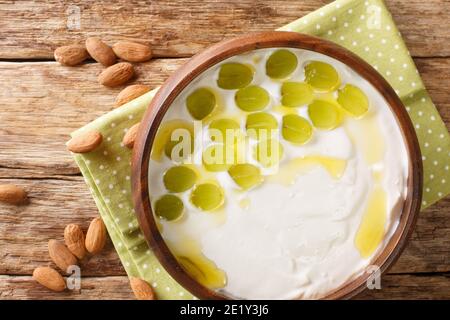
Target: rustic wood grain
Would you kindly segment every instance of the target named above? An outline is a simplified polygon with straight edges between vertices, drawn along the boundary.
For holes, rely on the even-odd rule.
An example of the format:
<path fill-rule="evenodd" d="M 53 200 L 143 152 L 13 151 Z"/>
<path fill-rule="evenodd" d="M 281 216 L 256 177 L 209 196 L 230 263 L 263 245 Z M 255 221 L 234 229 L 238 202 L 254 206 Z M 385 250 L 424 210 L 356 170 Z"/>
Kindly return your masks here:
<path fill-rule="evenodd" d="M 68 290 L 61 292 L 53 292 L 43 287 L 32 279 L 30 276 L 16 276 L 0 275 L 0 299 L 6 300 L 9 299 L 52 299 L 71 300 L 75 299 L 84 300 L 88 299 L 95 300 L 115 299 L 128 300 L 135 299 L 131 290 L 126 276 L 94 277 L 83 277 L 81 281 L 81 289 L 72 291 Z"/>
<path fill-rule="evenodd" d="M 0 204 L 0 274 L 29 275 L 36 266 L 47 265 L 50 261 L 47 251 L 47 243 L 49 239 L 63 240 L 63 230 L 68 223 L 79 223 L 85 231 L 91 219 L 98 215 L 98 211 L 81 175 L 54 179 L 0 179 L 0 183 L 12 183 L 22 186 L 29 191 L 30 204 L 25 206 L 13 206 Z M 450 196 L 420 214 L 418 222 L 410 242 L 398 261 L 389 272 L 395 273 L 411 273 L 450 272 L 450 236 Z M 124 271 L 116 254 L 110 243 L 103 252 L 82 264 L 83 275 L 90 276 L 101 276 L 124 275 Z"/>
<path fill-rule="evenodd" d="M 103 69 L 102 65 L 95 63 L 87 64 L 74 68 L 60 66 L 54 62 L 20 63 L 0 62 L 0 79 L 4 79 L 2 83 L 4 90 L 0 91 L 0 151 L 0 168 L 12 168 L 29 169 L 38 174 L 72 174 L 80 172 L 71 156 L 66 150 L 65 143 L 69 138 L 69 133 L 97 118 L 113 108 L 115 96 L 120 92 L 121 88 L 112 89 L 99 85 L 96 80 L 97 76 Z M 157 59 L 147 63 L 136 65 L 136 71 L 139 79 L 133 83 L 144 83 L 154 87 L 161 84 L 179 66 L 184 63 L 185 59 Z M 60 119 L 64 114 L 64 121 Z"/>
<path fill-rule="evenodd" d="M 407 183 L 405 187 L 407 195 L 404 202 L 403 211 L 398 220 L 397 230 L 391 237 L 390 241 L 381 251 L 373 263 L 383 270 L 394 263 L 394 257 L 400 256 L 404 246 L 396 245 L 409 239 L 407 237 L 413 229 L 415 222 L 421 208 L 420 198 L 423 187 L 422 182 L 423 170 L 419 143 L 407 112 L 398 96 L 390 86 L 386 79 L 358 56 L 346 49 L 342 48 L 334 43 L 306 35 L 293 32 L 280 32 L 272 31 L 268 32 L 242 36 L 236 39 L 226 40 L 209 48 L 194 56 L 170 78 L 166 81 L 151 102 L 141 121 L 140 130 L 148 134 L 138 136 L 134 144 L 132 161 L 133 200 L 137 218 L 143 233 L 154 253 L 168 273 L 181 285 L 200 299 L 214 299 L 225 300 L 230 298 L 225 295 L 201 285 L 191 277 L 187 271 L 180 268 L 180 264 L 177 258 L 171 251 L 159 231 L 158 222 L 153 211 L 149 197 L 149 169 L 151 145 L 157 134 L 158 129 L 167 111 L 171 107 L 172 103 L 183 90 L 185 85 L 193 81 L 220 61 L 232 56 L 259 49 L 278 47 L 291 47 L 299 49 L 310 50 L 323 54 L 338 60 L 350 66 L 373 86 L 393 109 L 393 114 L 397 118 L 409 155 L 408 160 L 416 170 L 409 170 Z M 347 298 L 363 288 L 368 275 L 363 274 L 349 281 L 339 289 L 324 298 L 334 300 Z"/>
<path fill-rule="evenodd" d="M 0 59 L 52 59 L 54 48 L 75 41 L 82 41 L 87 37 L 100 35 L 110 43 L 119 39 L 141 39 L 151 44 L 156 55 L 162 57 L 183 57 L 192 55 L 207 46 L 228 37 L 254 31 L 269 31 L 282 26 L 332 1 L 318 0 L 297 0 L 293 1 L 273 0 L 250 0 L 230 1 L 222 0 L 154 1 L 148 2 L 123 0 L 111 2 L 100 2 L 84 0 L 67 2 L 58 0 L 48 1 L 3 1 L 0 5 Z M 449 30 L 443 25 L 450 20 L 450 3 L 445 0 L 387 0 L 386 2 L 413 56 L 450 56 Z M 80 26 L 71 22 L 77 9 L 80 13 Z"/>
<path fill-rule="evenodd" d="M 405 250 L 389 272 L 393 273 L 414 272 L 450 272 L 450 197 L 448 196 L 426 210 L 422 211 L 419 215 L 418 221 L 410 240 Z M 448 296 L 450 299 L 450 290 Z"/>
<path fill-rule="evenodd" d="M 97 85 L 96 78 L 103 68 L 99 65 L 91 63 L 75 68 L 62 67 L 53 62 L 42 62 L 53 59 L 53 49 L 71 42 L 83 42 L 87 36 L 101 36 L 111 44 L 118 39 L 138 39 L 150 43 L 157 57 L 188 57 L 209 45 L 225 38 L 251 31 L 273 30 L 329 2 L 325 0 L 244 0 L 233 2 L 221 0 L 153 1 L 149 2 L 139 1 L 94 2 L 85 0 L 65 1 L 60 0 L 38 1 L 0 1 L 0 60 L 10 60 L 0 64 L 0 182 L 22 185 L 30 191 L 31 204 L 17 207 L 0 204 L 0 299 L 133 299 L 124 270 L 110 241 L 101 254 L 82 263 L 82 292 L 52 293 L 34 282 L 30 276 L 34 266 L 51 265 L 47 250 L 47 240 L 62 239 L 65 224 L 78 222 L 86 231 L 89 221 L 99 214 L 78 169 L 64 145 L 70 132 L 112 109 L 115 96 L 122 88 L 110 89 Z M 450 196 L 420 214 L 417 226 L 408 247 L 388 275 L 382 278 L 382 290 L 366 291 L 357 297 L 369 299 L 450 299 Z M 413 56 L 426 85 L 446 124 L 450 130 L 450 32 L 447 26 L 450 19 L 450 3 L 446 0 L 385 0 Z M 137 66 L 139 76 L 135 83 L 144 83 L 153 87 L 159 85 L 186 60 L 182 59 L 158 59 Z M 70 5 L 76 5 L 81 11 L 81 29 L 67 27 Z"/>
<path fill-rule="evenodd" d="M 114 98 L 122 88 L 110 89 L 96 83 L 96 76 L 103 70 L 100 64 L 89 63 L 76 68 L 64 67 L 52 62 L 18 63 L 0 62 L 0 77 L 4 90 L 0 91 L 0 178 L 2 174 L 1 168 L 17 168 L 23 170 L 23 176 L 42 176 L 56 174 L 77 174 L 79 170 L 64 146 L 70 132 L 95 119 L 113 108 Z M 433 99 L 449 129 L 450 127 L 450 78 L 446 75 L 450 74 L 450 59 L 437 58 L 429 59 L 420 59 L 415 60 Z M 157 59 L 136 66 L 138 77 L 133 83 L 144 83 L 154 87 L 160 84 L 186 60 L 182 59 Z M 63 113 L 64 120 L 60 121 Z"/>
<path fill-rule="evenodd" d="M 12 183 L 22 186 L 29 192 L 30 204 L 21 206 L 13 206 L 0 203 L 0 274 L 13 274 L 30 275 L 35 267 L 45 265 L 55 267 L 49 258 L 47 244 L 50 239 L 63 240 L 64 229 L 67 224 L 74 223 L 79 224 L 85 233 L 91 220 L 98 215 L 98 211 L 83 178 L 78 176 L 59 179 L 44 179 L 18 180 L 0 179 L 1 183 Z M 87 276 L 98 275 L 125 275 L 124 270 L 112 245 L 109 240 L 103 251 L 96 256 L 84 259 L 81 263 L 82 274 Z"/>
<path fill-rule="evenodd" d="M 449 299 L 450 285 L 450 274 L 446 274 L 422 275 L 423 274 L 403 275 L 386 275 L 381 278 L 381 289 L 366 290 L 354 298 L 356 299 L 399 299 L 403 300 L 414 299 L 421 299 L 425 300 L 436 299 Z"/>
<path fill-rule="evenodd" d="M 121 299 L 125 300 L 134 299 L 134 297 L 129 286 L 128 278 L 124 276 L 100 277 L 88 277 L 82 278 L 81 286 L 81 290 L 77 291 L 66 291 L 62 293 L 58 293 L 52 292 L 38 284 L 29 276 L 12 276 L 2 275 L 0 278 L 0 299 L 60 299 L 64 300 L 81 299 L 93 299 L 97 300 L 108 299 Z M 450 290 L 450 275 L 446 274 L 440 275 L 386 275 L 381 280 L 381 289 L 366 290 L 354 299 L 448 299 L 448 293 Z"/>

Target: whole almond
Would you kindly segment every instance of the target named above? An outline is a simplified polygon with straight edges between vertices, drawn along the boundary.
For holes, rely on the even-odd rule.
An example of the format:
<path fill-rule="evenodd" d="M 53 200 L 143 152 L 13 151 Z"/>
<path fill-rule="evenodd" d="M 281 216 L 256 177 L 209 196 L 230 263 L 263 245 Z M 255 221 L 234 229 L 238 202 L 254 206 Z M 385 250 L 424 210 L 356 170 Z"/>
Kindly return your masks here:
<path fill-rule="evenodd" d="M 90 56 L 95 60 L 105 66 L 109 66 L 113 65 L 116 61 L 116 56 L 113 51 L 111 47 L 104 43 L 100 38 L 96 37 L 90 37 L 85 41 L 86 48 Z"/>
<path fill-rule="evenodd" d="M 56 61 L 63 65 L 68 66 L 74 66 L 79 64 L 85 60 L 90 56 L 84 46 L 78 45 L 67 45 L 69 46 L 64 46 L 57 48 L 54 52 L 54 56 Z"/>
<path fill-rule="evenodd" d="M 22 188 L 18 186 L 7 184 L 3 184 L 5 185 L 0 185 L 0 202 L 3 202 L 16 205 L 26 203 L 28 198 L 27 197 L 27 192 Z"/>
<path fill-rule="evenodd" d="M 145 281 L 139 278 L 134 277 L 130 277 L 130 285 L 135 296 L 138 300 L 155 300 L 155 295 L 151 286 Z"/>
<path fill-rule="evenodd" d="M 106 229 L 104 224 L 101 218 L 96 218 L 91 221 L 88 230 L 86 234 L 85 245 L 88 252 L 92 254 L 96 254 L 100 252 L 103 248 L 105 244 L 106 240 Z"/>
<path fill-rule="evenodd" d="M 51 290 L 58 292 L 65 290 L 66 284 L 64 279 L 55 269 L 48 267 L 37 267 L 33 272 L 33 277 L 37 282 Z"/>
<path fill-rule="evenodd" d="M 102 143 L 103 137 L 100 132 L 94 131 L 88 131 L 77 135 L 67 142 L 67 149 L 72 152 L 77 153 L 86 153 L 94 150 Z"/>
<path fill-rule="evenodd" d="M 70 224 L 65 227 L 64 234 L 65 243 L 70 252 L 74 255 L 79 259 L 83 259 L 86 253 L 85 244 L 85 239 L 84 234 L 80 226 L 74 224 Z"/>
<path fill-rule="evenodd" d="M 127 148 L 133 148 L 135 142 L 139 127 L 140 123 L 136 123 L 136 124 L 129 128 L 125 135 L 124 136 L 122 142 Z"/>
<path fill-rule="evenodd" d="M 150 91 L 150 87 L 146 85 L 138 84 L 134 85 L 131 85 L 127 87 L 120 92 L 116 98 L 115 104 L 116 108 L 142 95 Z"/>
<path fill-rule="evenodd" d="M 113 45 L 113 50 L 116 55 L 120 58 L 126 61 L 135 62 L 142 62 L 150 60 L 152 57 L 152 52 L 150 47 L 146 45 L 139 43 L 128 41 L 119 41 Z"/>
<path fill-rule="evenodd" d="M 134 70 L 133 66 L 129 63 L 125 62 L 121 62 L 113 65 L 104 70 L 98 77 L 98 82 L 104 86 L 113 87 L 121 85 L 125 83 L 132 78 L 134 74 Z"/>
<path fill-rule="evenodd" d="M 65 273 L 69 267 L 73 265 L 77 265 L 77 260 L 76 258 L 63 243 L 55 240 L 50 240 L 48 243 L 48 249 L 50 257 L 55 264 Z"/>

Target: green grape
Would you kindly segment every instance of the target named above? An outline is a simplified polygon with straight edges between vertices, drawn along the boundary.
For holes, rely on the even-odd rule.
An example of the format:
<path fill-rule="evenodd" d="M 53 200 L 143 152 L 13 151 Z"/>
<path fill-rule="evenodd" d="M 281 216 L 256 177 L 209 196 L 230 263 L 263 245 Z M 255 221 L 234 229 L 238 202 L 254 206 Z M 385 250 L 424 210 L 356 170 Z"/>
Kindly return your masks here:
<path fill-rule="evenodd" d="M 167 157 L 175 161 L 179 161 L 185 159 L 191 155 L 194 150 L 194 129 L 191 123 L 183 122 L 179 121 L 178 125 L 173 127 L 170 131 L 168 131 L 164 147 L 164 151 Z M 174 150 L 175 146 L 178 149 Z"/>
<path fill-rule="evenodd" d="M 212 121 L 209 126 L 209 134 L 212 141 L 221 142 L 225 143 L 227 136 L 227 131 L 229 136 L 236 138 L 239 132 L 240 127 L 239 123 L 232 119 L 224 118 L 220 118 L 222 119 L 217 119 Z M 220 133 L 221 137 L 216 136 Z"/>
<path fill-rule="evenodd" d="M 253 85 L 237 90 L 235 97 L 235 101 L 237 105 L 241 110 L 249 112 L 259 111 L 264 109 L 268 105 L 270 101 L 270 97 L 267 91 L 261 87 Z"/>
<path fill-rule="evenodd" d="M 303 144 L 311 138 L 312 134 L 312 127 L 310 123 L 304 118 L 295 114 L 290 114 L 283 116 L 282 125 L 282 135 L 284 139 L 290 142 L 298 144 Z"/>
<path fill-rule="evenodd" d="M 235 158 L 236 160 L 236 150 L 231 146 L 224 144 L 215 144 L 207 147 L 204 151 L 202 157 L 202 161 L 204 166 L 208 171 L 217 172 L 222 171 L 226 171 L 232 164 L 236 163 Z"/>
<path fill-rule="evenodd" d="M 306 83 L 300 82 L 286 82 L 282 84 L 281 91 L 282 98 L 281 101 L 283 106 L 288 107 L 297 107 L 308 104 L 313 100 L 313 91 L 310 85 Z"/>
<path fill-rule="evenodd" d="M 237 164 L 232 166 L 231 166 L 228 172 L 230 176 L 238 186 L 245 190 L 249 189 L 258 185 L 264 181 L 259 168 L 253 165 L 249 164 Z"/>
<path fill-rule="evenodd" d="M 318 61 L 314 61 L 309 63 L 305 66 L 305 81 L 311 85 L 315 89 L 322 92 L 328 92 L 333 90 L 337 88 L 340 84 L 340 80 L 339 75 L 333 66 L 330 65 L 330 64 Z"/>
<path fill-rule="evenodd" d="M 184 210 L 184 206 L 182 200 L 178 197 L 174 195 L 170 194 L 166 194 L 159 198 L 155 203 L 155 213 L 159 218 L 164 219 L 168 221 L 178 220 L 182 215 Z"/>
<path fill-rule="evenodd" d="M 185 166 L 177 166 L 169 168 L 164 174 L 163 177 L 163 181 L 165 186 L 168 191 L 173 192 L 183 192 L 191 188 L 195 184 L 197 177 L 196 172 L 190 168 Z"/>
<path fill-rule="evenodd" d="M 288 77 L 292 73 L 293 73 L 296 68 L 298 63 L 296 55 L 289 51 L 285 49 L 281 49 L 272 53 L 268 59 L 266 63 L 266 73 L 270 78 L 279 79 L 283 79 Z"/>
<path fill-rule="evenodd" d="M 253 79 L 253 70 L 249 67 L 243 64 L 239 63 L 230 62 L 221 65 L 217 82 L 217 85 L 221 88 L 230 90 L 242 88 L 250 84 Z"/>
<path fill-rule="evenodd" d="M 255 148 L 255 157 L 260 164 L 265 167 L 269 167 L 273 166 L 278 163 L 281 159 L 284 151 L 283 147 L 279 141 L 275 139 L 267 139 L 258 143 Z"/>
<path fill-rule="evenodd" d="M 335 103 L 329 101 L 323 100 L 314 100 L 308 107 L 308 114 L 314 126 L 321 129 L 332 129 L 339 125 L 341 118 L 340 112 L 338 108 Z"/>
<path fill-rule="evenodd" d="M 275 117 L 269 113 L 261 112 L 253 113 L 247 116 L 246 125 L 246 129 L 250 136 L 254 134 L 256 138 L 264 137 L 269 138 L 271 135 L 271 130 L 278 129 L 278 123 Z"/>
<path fill-rule="evenodd" d="M 210 90 L 206 88 L 199 88 L 194 91 L 187 97 L 186 101 L 186 105 L 189 112 L 194 119 L 198 120 L 202 120 L 212 112 L 216 105 L 216 99 L 214 93 Z"/>
<path fill-rule="evenodd" d="M 205 211 L 209 211 L 214 210 L 220 207 L 224 202 L 224 193 L 221 187 L 214 183 L 204 183 L 196 186 L 192 192 L 190 198 L 193 205 L 200 209 Z"/>
<path fill-rule="evenodd" d="M 351 114 L 352 116 L 359 117 L 363 116 L 368 110 L 369 106 L 369 102 L 367 97 L 362 90 L 355 86 L 350 84 L 346 84 L 342 89 L 339 89 L 337 101 L 341 107 Z"/>

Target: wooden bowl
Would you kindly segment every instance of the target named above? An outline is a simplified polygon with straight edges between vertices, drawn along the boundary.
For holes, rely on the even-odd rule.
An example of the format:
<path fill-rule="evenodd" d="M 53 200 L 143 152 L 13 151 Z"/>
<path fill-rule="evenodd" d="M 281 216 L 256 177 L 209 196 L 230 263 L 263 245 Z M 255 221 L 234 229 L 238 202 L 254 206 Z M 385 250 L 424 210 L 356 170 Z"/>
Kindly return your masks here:
<path fill-rule="evenodd" d="M 164 241 L 156 225 L 149 196 L 148 175 L 150 153 L 157 130 L 166 112 L 174 100 L 190 82 L 209 68 L 230 57 L 257 49 L 283 47 L 304 49 L 317 52 L 329 56 L 342 62 L 351 68 L 370 83 L 384 97 L 391 109 L 400 128 L 408 154 L 409 162 L 406 198 L 398 226 L 385 248 L 371 263 L 378 266 L 383 274 L 396 260 L 400 255 L 406 244 L 415 224 L 420 208 L 422 192 L 422 164 L 420 151 L 417 138 L 413 126 L 404 106 L 394 91 L 385 79 L 367 63 L 351 52 L 331 42 L 308 35 L 290 32 L 266 32 L 247 35 L 223 41 L 210 47 L 192 58 L 169 78 L 159 90 L 150 104 L 143 118 L 134 147 L 132 163 L 132 187 L 134 204 L 141 229 L 151 249 L 169 274 L 186 289 L 200 299 L 229 299 L 224 296 L 201 285 L 195 280 L 180 266 Z M 336 290 L 323 297 L 325 299 L 338 299 L 349 298 L 362 291 L 365 287 L 369 274 L 362 274 L 348 281 Z"/>

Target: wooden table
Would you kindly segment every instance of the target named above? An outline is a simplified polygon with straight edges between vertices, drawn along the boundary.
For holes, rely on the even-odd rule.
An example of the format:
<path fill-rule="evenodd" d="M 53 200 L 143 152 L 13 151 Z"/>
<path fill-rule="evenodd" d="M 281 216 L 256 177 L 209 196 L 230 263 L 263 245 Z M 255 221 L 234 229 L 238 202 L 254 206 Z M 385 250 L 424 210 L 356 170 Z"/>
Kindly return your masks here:
<path fill-rule="evenodd" d="M 91 1 L 3 1 L 0 7 L 0 183 L 12 183 L 23 186 L 30 192 L 31 204 L 18 207 L 0 204 L 0 298 L 5 299 L 87 299 L 132 298 L 125 272 L 111 244 L 98 256 L 82 264 L 82 292 L 52 293 L 35 283 L 30 276 L 35 267 L 50 264 L 46 246 L 49 239 L 62 239 L 64 226 L 70 223 L 80 223 L 85 229 L 91 218 L 97 215 L 97 210 L 78 169 L 64 145 L 69 133 L 112 109 L 114 98 L 120 89 L 108 89 L 97 84 L 96 76 L 103 69 L 96 63 L 88 63 L 76 68 L 63 67 L 53 61 L 53 51 L 56 47 L 74 42 L 83 42 L 87 36 L 100 36 L 111 44 L 118 39 L 147 39 L 154 49 L 157 59 L 137 66 L 138 78 L 135 82 L 158 86 L 194 53 L 219 40 L 247 31 L 272 30 L 322 6 L 329 1 L 311 0 L 284 1 L 278 0 L 226 0 L 130 1 L 124 0 L 102 3 Z M 359 298 L 413 299 L 450 298 L 450 196 L 422 212 L 409 245 L 397 263 L 382 279 L 382 290 L 365 291 Z M 424 81 L 446 124 L 450 128 L 450 3 L 446 0 L 394 0 L 387 3 L 404 37 Z M 73 19 L 78 11 L 81 19 L 79 29 Z"/>

